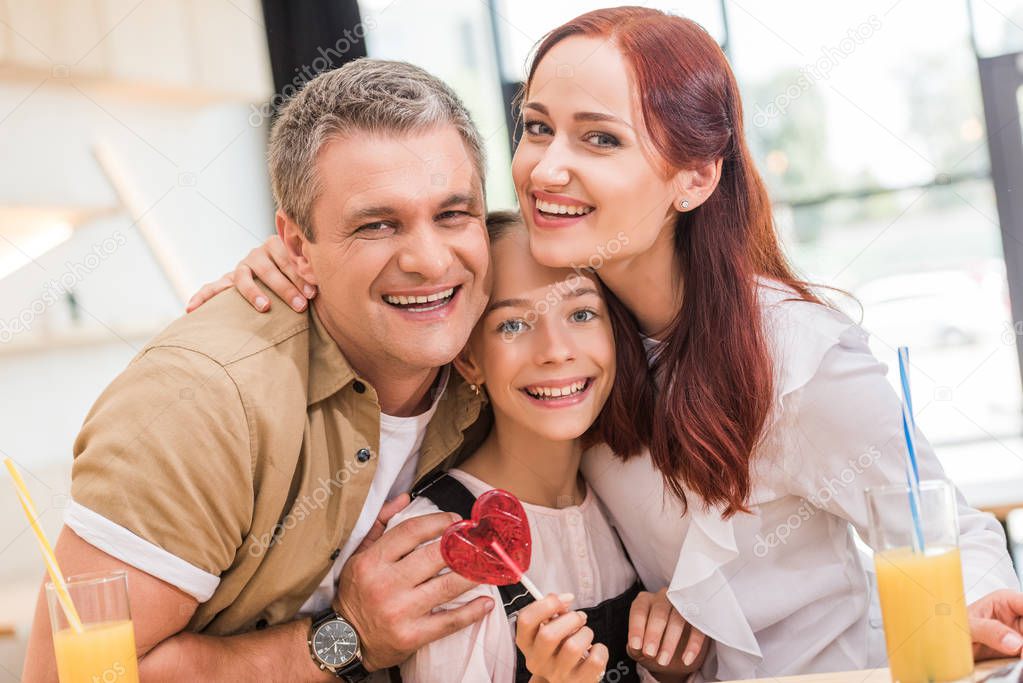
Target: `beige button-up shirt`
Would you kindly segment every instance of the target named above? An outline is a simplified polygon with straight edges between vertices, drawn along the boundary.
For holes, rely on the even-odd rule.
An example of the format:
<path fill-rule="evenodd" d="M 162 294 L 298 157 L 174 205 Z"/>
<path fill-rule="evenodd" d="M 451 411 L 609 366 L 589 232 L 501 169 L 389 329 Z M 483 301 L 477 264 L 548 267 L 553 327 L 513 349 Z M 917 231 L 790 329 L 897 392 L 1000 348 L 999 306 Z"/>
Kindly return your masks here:
<path fill-rule="evenodd" d="M 197 608 L 188 629 L 222 636 L 290 620 L 332 567 L 334 552 L 344 544 L 357 520 L 373 479 L 378 456 L 380 409 L 374 388 L 356 375 L 311 308 L 298 314 L 274 296 L 270 313 L 257 313 L 232 289 L 175 322 L 150 342 L 102 394 L 88 415 L 74 447 L 72 500 L 196 567 L 221 578 L 212 596 Z M 454 373 L 424 436 L 416 479 L 438 467 L 452 465 L 480 442 L 490 426 L 480 398 Z"/>

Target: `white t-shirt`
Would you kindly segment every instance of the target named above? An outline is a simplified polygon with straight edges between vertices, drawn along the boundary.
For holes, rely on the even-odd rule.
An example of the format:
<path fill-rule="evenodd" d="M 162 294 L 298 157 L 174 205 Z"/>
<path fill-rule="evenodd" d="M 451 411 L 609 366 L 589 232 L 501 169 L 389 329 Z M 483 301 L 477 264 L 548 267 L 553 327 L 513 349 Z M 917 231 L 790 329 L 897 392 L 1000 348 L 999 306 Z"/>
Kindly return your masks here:
<path fill-rule="evenodd" d="M 299 615 L 306 616 L 323 610 L 330 605 L 335 592 L 338 578 L 345 563 L 355 551 L 372 528 L 384 504 L 401 493 L 409 491 L 414 483 L 420 448 L 429 422 L 435 413 L 438 403 L 436 399 L 428 411 L 412 417 L 397 417 L 381 413 L 380 434 L 380 457 L 366 501 L 350 536 L 343 546 L 331 570 L 299 611 Z M 445 367 L 436 396 L 440 398 L 446 385 L 450 368 Z"/>
<path fill-rule="evenodd" d="M 435 400 L 430 409 L 419 415 L 405 418 L 381 414 L 379 459 L 369 493 L 353 530 L 337 558 L 333 567 L 300 610 L 301 615 L 308 615 L 326 608 L 332 599 L 340 570 L 368 533 L 386 501 L 411 488 L 418 463 L 419 452 L 428 423 L 435 413 L 441 396 L 446 388 L 451 367 L 444 367 L 434 392 Z M 109 555 L 162 580 L 193 596 L 199 603 L 209 600 L 219 584 L 220 578 L 195 566 L 72 500 L 66 511 L 64 524 L 81 538 Z"/>

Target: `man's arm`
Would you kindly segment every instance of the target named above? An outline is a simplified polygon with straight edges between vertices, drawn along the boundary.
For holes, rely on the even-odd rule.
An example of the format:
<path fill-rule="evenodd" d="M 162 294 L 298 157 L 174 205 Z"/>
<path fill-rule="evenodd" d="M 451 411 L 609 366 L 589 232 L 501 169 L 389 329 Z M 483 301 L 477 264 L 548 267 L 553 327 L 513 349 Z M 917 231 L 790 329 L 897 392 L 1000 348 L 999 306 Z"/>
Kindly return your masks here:
<path fill-rule="evenodd" d="M 197 608 L 197 601 L 186 593 L 99 550 L 65 527 L 59 536 L 55 550 L 62 569 L 68 576 L 88 572 L 122 570 L 128 573 L 128 586 L 141 677 L 147 681 L 203 680 L 208 681 L 261 680 L 268 681 L 319 680 L 326 681 L 337 679 L 319 670 L 310 657 L 307 642 L 309 620 L 299 620 L 264 630 L 230 637 L 207 636 L 182 632 Z M 24 671 L 24 680 L 29 682 L 58 681 L 49 619 L 44 596 L 40 590 Z"/>

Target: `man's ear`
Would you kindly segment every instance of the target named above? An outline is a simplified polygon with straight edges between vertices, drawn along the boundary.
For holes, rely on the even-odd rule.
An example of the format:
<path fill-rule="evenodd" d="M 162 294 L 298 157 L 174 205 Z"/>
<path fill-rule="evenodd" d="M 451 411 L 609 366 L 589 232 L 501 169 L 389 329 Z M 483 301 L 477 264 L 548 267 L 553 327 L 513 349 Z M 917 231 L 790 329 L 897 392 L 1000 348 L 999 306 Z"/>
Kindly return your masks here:
<path fill-rule="evenodd" d="M 477 362 L 469 344 L 467 344 L 453 361 L 455 368 L 469 384 L 481 385 L 486 381 L 482 371 Z"/>
<path fill-rule="evenodd" d="M 282 210 L 278 209 L 275 216 L 277 232 L 294 265 L 297 272 L 300 276 L 312 285 L 320 285 L 311 265 L 308 254 L 308 248 L 310 241 L 301 227 Z"/>
<path fill-rule="evenodd" d="M 694 168 L 682 170 L 677 173 L 673 183 L 676 193 L 673 203 L 677 209 L 683 201 L 688 202 L 686 209 L 691 210 L 706 201 L 714 192 L 720 181 L 723 159 L 719 158 L 702 164 Z"/>

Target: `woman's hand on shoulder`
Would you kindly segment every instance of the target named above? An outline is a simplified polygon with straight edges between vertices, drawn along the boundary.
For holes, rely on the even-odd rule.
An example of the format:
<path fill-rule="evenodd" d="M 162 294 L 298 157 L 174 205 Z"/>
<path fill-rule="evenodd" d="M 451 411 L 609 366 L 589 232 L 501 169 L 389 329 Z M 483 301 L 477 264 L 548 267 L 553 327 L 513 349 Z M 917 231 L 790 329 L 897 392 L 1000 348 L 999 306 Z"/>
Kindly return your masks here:
<path fill-rule="evenodd" d="M 630 610 L 628 644 L 627 650 L 630 656 L 660 681 L 682 681 L 702 666 L 710 642 L 703 633 L 685 621 L 681 615 L 671 604 L 666 595 L 668 589 L 664 588 L 656 593 L 641 592 L 634 601 Z"/>
<path fill-rule="evenodd" d="M 585 625 L 585 613 L 567 610 L 574 596 L 550 594 L 543 599 L 532 603 L 518 612 L 516 620 L 516 645 L 524 654 L 527 668 L 532 675 L 532 683 L 595 683 L 602 679 L 609 657 L 606 645 L 593 643 L 594 632 Z"/>
<path fill-rule="evenodd" d="M 278 235 L 272 235 L 261 245 L 255 248 L 236 266 L 235 270 L 215 281 L 202 286 L 186 305 L 186 312 L 190 313 L 221 292 L 234 286 L 253 307 L 262 312 L 270 311 L 270 301 L 255 282 L 256 277 L 299 313 L 305 310 L 309 300 L 316 296 L 317 288 L 299 275 L 289 253 Z"/>

